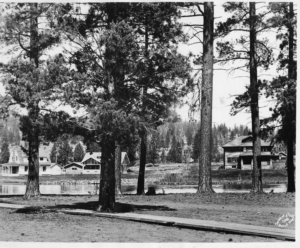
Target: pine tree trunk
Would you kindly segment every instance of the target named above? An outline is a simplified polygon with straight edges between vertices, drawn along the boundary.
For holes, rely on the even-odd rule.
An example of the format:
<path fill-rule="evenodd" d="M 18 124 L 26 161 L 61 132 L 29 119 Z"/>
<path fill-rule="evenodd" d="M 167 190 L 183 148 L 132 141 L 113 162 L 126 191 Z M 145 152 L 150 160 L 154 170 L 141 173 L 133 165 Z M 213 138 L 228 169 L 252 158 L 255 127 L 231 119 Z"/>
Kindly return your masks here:
<path fill-rule="evenodd" d="M 288 183 L 287 192 L 295 192 L 295 175 L 294 158 L 293 160 L 294 152 L 294 133 L 295 129 L 294 124 L 291 120 L 289 123 L 290 124 L 288 138 L 286 142 L 287 146 L 287 165 Z M 294 45 L 293 41 L 294 37 L 294 28 L 292 22 L 294 15 L 293 3 L 291 1 L 289 4 L 289 17 L 290 21 L 288 30 L 289 40 L 289 57 L 288 76 L 289 80 L 296 80 L 295 66 L 294 55 Z M 290 113 L 291 116 L 294 113 Z"/>
<path fill-rule="evenodd" d="M 98 209 L 99 211 L 108 212 L 113 212 L 115 207 L 115 141 L 109 140 L 105 140 L 107 141 L 102 140 L 103 145 L 101 147 L 102 154 L 101 155 L 101 169 L 100 182 L 99 201 L 99 205 Z"/>
<path fill-rule="evenodd" d="M 122 194 L 121 187 L 121 147 L 117 144 L 116 143 L 115 158 L 115 178 L 116 182 L 115 191 L 116 196 L 120 195 Z"/>
<path fill-rule="evenodd" d="M 260 130 L 259 111 L 259 102 L 258 104 L 259 97 L 259 93 L 257 77 L 257 57 L 255 45 L 256 43 L 256 8 L 254 2 L 250 2 L 250 62 L 250 89 L 249 87 L 250 92 L 251 102 L 250 102 L 252 125 L 253 149 L 253 160 L 252 183 L 252 187 L 251 192 L 256 193 L 263 192 L 262 183 L 261 158 L 261 145 L 259 137 Z"/>
<path fill-rule="evenodd" d="M 214 36 L 213 38 L 214 26 L 214 2 L 204 2 L 204 19 L 203 42 L 203 67 L 202 78 L 201 109 L 201 116 L 200 139 L 201 141 L 200 146 L 199 169 L 199 178 L 198 193 L 213 193 L 211 174 L 211 155 L 212 117 L 212 105 L 213 83 L 213 44 Z"/>
<path fill-rule="evenodd" d="M 30 9 L 31 13 L 30 22 L 30 59 L 38 68 L 39 61 L 38 63 L 39 58 L 38 51 L 38 20 L 37 16 L 38 10 L 38 3 L 30 3 Z"/>
<path fill-rule="evenodd" d="M 31 126 L 31 131 L 28 135 L 28 141 L 29 145 L 28 152 L 28 161 L 29 165 L 28 172 L 28 177 L 25 195 L 24 196 L 25 199 L 28 199 L 32 197 L 36 197 L 40 196 L 39 183 L 39 129 L 36 122 L 38 118 L 39 113 L 38 102 L 33 100 L 33 103 L 28 106 L 30 106 L 28 110 L 29 119 Z M 39 57 L 38 52 L 38 17 L 37 19 L 38 3 L 31 3 L 30 6 L 31 15 L 30 18 L 30 60 L 34 63 L 37 68 L 38 66 L 38 61 Z M 37 78 L 35 83 L 39 83 Z"/>
<path fill-rule="evenodd" d="M 293 155 L 294 142 L 292 138 L 290 138 L 287 142 L 287 167 L 288 181 L 287 192 L 295 192 L 295 171 Z"/>
<path fill-rule="evenodd" d="M 146 140 L 146 133 L 144 129 L 140 131 L 141 144 L 140 151 L 141 149 L 140 160 L 140 164 L 137 189 L 137 195 L 141 195 L 145 194 L 144 188 L 145 182 L 145 173 L 146 157 L 147 153 Z M 147 61 L 149 59 L 149 55 L 148 48 L 149 44 L 148 23 L 148 19 L 146 15 L 145 18 L 145 51 L 144 55 Z M 144 94 L 148 93 L 147 92 L 147 86 L 142 88 L 141 100 L 142 106 L 142 110 L 143 116 L 145 113 L 145 105 L 144 100 L 145 102 Z M 149 79 L 149 78 L 148 74 L 145 79 L 146 84 L 146 86 Z"/>
<path fill-rule="evenodd" d="M 145 142 L 146 137 L 146 133 L 143 131 L 140 136 L 141 140 L 141 146 L 140 163 L 139 174 L 138 178 L 137 193 L 138 195 L 142 195 L 145 194 L 144 188 L 145 174 L 146 155 L 147 150 L 146 145 L 146 140 Z"/>
<path fill-rule="evenodd" d="M 24 199 L 29 199 L 32 197 L 36 197 L 40 196 L 39 181 L 39 146 L 38 133 L 34 127 L 32 129 L 33 136 L 31 133 L 29 140 L 28 155 L 28 161 L 29 165 L 28 170 L 28 177 L 26 187 L 26 191 L 24 197 Z"/>

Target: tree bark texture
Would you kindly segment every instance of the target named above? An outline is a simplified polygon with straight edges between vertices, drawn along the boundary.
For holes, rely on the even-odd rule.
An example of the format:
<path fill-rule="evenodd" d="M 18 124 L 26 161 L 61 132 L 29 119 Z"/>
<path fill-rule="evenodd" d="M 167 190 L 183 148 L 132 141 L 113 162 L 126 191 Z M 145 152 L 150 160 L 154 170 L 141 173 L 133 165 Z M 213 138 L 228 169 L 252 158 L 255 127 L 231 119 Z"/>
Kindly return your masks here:
<path fill-rule="evenodd" d="M 108 212 L 113 212 L 115 208 L 115 183 L 116 185 L 115 178 L 115 141 L 113 141 L 109 139 L 110 140 L 102 140 L 101 151 L 102 149 L 101 160 L 101 169 L 100 182 L 99 201 L 99 205 L 98 209 L 99 211 Z"/>
<path fill-rule="evenodd" d="M 261 145 L 259 135 L 260 131 L 259 108 L 259 92 L 257 76 L 257 57 L 255 45 L 256 45 L 256 7 L 254 2 L 250 2 L 250 63 L 250 89 L 249 87 L 250 93 L 250 104 L 252 124 L 253 149 L 253 160 L 252 183 L 252 187 L 251 192 L 256 193 L 263 192 L 262 183 L 261 158 Z"/>
<path fill-rule="evenodd" d="M 26 191 L 24 197 L 25 199 L 29 199 L 32 197 L 36 197 L 40 196 L 39 181 L 39 135 L 38 131 L 34 125 L 31 126 L 33 132 L 29 135 L 28 146 L 28 164 L 29 162 L 28 171 L 28 177 L 26 187 Z"/>
<path fill-rule="evenodd" d="M 145 194 L 144 188 L 145 184 L 145 173 L 146 155 L 147 150 L 146 145 L 146 132 L 141 132 L 140 139 L 141 137 L 141 147 L 140 160 L 140 164 L 138 180 L 137 190 L 137 194 L 140 195 Z"/>
<path fill-rule="evenodd" d="M 146 140 L 146 132 L 144 128 L 140 132 L 141 144 L 140 151 L 141 149 L 140 160 L 140 164 L 137 189 L 137 195 L 141 195 L 145 194 L 144 188 L 145 184 L 145 175 L 146 155 L 147 151 Z M 146 15 L 145 20 L 145 51 L 144 55 L 147 61 L 149 58 L 149 54 L 148 49 L 149 43 L 148 24 L 148 20 Z M 145 113 L 145 99 L 144 95 L 147 91 L 147 87 L 143 87 L 142 90 L 141 96 L 142 110 L 143 116 Z M 149 80 L 149 76 L 147 75 L 145 79 L 146 83 L 146 85 Z"/>
<path fill-rule="evenodd" d="M 211 150 L 212 146 L 211 142 L 212 130 L 212 105 L 213 83 L 213 44 L 214 36 L 213 38 L 214 24 L 214 7 L 213 2 L 204 2 L 204 19 L 203 42 L 203 58 L 202 81 L 201 106 L 201 116 L 200 139 L 201 141 L 200 146 L 199 169 L 199 178 L 198 193 L 213 193 L 211 174 Z"/>
<path fill-rule="evenodd" d="M 39 53 L 38 40 L 38 3 L 30 3 L 30 10 L 31 14 L 30 19 L 30 60 L 34 63 L 36 67 L 38 67 L 39 61 L 39 56 L 38 51 Z"/>
<path fill-rule="evenodd" d="M 115 178 L 116 182 L 115 189 L 115 195 L 117 196 L 122 194 L 121 187 L 121 147 L 116 142 L 115 159 Z"/>
<path fill-rule="evenodd" d="M 289 121 L 290 127 L 288 128 L 289 132 L 287 136 L 286 145 L 287 143 L 287 165 L 288 183 L 287 192 L 295 192 L 295 169 L 293 155 L 294 157 L 294 147 L 295 133 L 295 129 L 293 121 Z M 289 56 L 288 75 L 288 79 L 291 80 L 296 80 L 296 72 L 295 67 L 296 65 L 294 59 L 294 45 L 293 41 L 294 37 L 294 29 L 292 21 L 293 21 L 294 15 L 294 11 L 293 4 L 291 1 L 289 4 L 289 26 L 288 30 L 289 40 Z M 293 119 L 292 117 L 291 115 L 291 119 Z"/>
<path fill-rule="evenodd" d="M 30 199 L 28 198 L 40 196 L 39 183 L 39 130 L 37 122 L 36 124 L 38 118 L 39 112 L 38 102 L 33 101 L 28 110 L 28 115 L 31 129 L 28 133 L 28 164 L 29 162 L 28 171 L 28 176 L 26 190 L 24 197 L 26 199 Z M 33 64 L 38 68 L 38 61 L 39 57 L 38 50 L 38 17 L 37 19 L 38 3 L 30 3 L 30 10 L 31 11 L 30 18 L 30 59 Z M 35 83 L 39 83 L 37 78 Z"/>

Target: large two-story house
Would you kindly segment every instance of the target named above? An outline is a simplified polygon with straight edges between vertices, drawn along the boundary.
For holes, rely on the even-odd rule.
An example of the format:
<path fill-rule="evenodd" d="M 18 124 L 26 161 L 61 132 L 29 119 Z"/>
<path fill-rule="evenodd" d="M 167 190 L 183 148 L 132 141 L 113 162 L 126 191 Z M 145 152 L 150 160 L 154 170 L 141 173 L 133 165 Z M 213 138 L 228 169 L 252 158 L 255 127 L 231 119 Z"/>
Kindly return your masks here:
<path fill-rule="evenodd" d="M 231 141 L 227 143 L 223 146 L 224 154 L 223 153 L 224 167 L 226 169 L 252 169 L 253 161 L 252 156 L 253 158 L 253 145 L 252 136 L 240 136 Z M 278 161 L 280 155 L 272 153 L 272 149 L 273 147 L 270 143 L 260 139 L 261 145 L 261 163 L 262 169 L 269 169 L 273 168 L 273 161 Z"/>
<path fill-rule="evenodd" d="M 20 146 L 16 145 L 14 146 L 10 146 L 9 149 L 10 153 L 9 162 L 7 163 L 2 164 L 2 175 L 5 176 L 9 176 L 28 175 L 28 159 L 27 155 L 23 152 Z M 57 175 L 61 174 L 61 167 L 55 163 L 51 163 L 50 156 L 50 151 L 52 147 L 53 146 L 45 145 L 41 145 L 39 148 L 39 166 L 40 164 L 39 173 L 41 175 Z"/>

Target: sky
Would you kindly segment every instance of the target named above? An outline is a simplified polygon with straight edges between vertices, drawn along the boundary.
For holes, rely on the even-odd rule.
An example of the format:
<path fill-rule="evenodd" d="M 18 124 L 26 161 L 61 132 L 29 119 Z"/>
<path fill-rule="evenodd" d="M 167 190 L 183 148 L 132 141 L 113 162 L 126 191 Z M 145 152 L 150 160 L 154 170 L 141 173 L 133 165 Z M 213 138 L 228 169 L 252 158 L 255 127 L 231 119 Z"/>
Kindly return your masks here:
<path fill-rule="evenodd" d="M 235 125 L 246 125 L 251 128 L 251 120 L 250 113 L 240 113 L 235 116 L 230 116 L 230 105 L 234 99 L 234 96 L 243 93 L 246 85 L 249 85 L 249 74 L 244 72 L 239 72 L 229 73 L 222 69 L 226 68 L 215 65 L 213 84 L 213 126 L 224 123 L 231 128 Z M 202 48 L 202 44 L 191 45 L 185 44 L 179 46 L 179 52 L 186 55 L 191 52 L 194 54 L 200 54 Z M 217 2 L 215 5 L 215 18 L 216 16 L 215 24 L 220 21 L 225 21 L 229 15 L 224 12 L 221 6 L 222 2 Z M 261 108 L 260 111 L 260 118 L 268 117 L 271 113 L 268 109 L 273 104 L 263 99 L 259 102 Z M 189 107 L 185 104 L 182 108 L 177 107 L 177 111 L 180 115 L 182 120 L 187 121 L 189 120 L 188 113 Z M 264 75 L 264 78 L 272 79 L 270 78 L 277 73 L 274 66 L 269 72 L 258 72 L 259 76 Z M 195 18 L 186 18 L 184 21 L 191 24 L 197 23 L 201 23 L 202 17 L 197 17 Z M 0 62 L 7 61 L 8 57 L 2 54 L 0 57 Z M 2 84 L 0 82 L 0 93 L 4 96 L 4 89 Z M 200 115 L 195 114 L 195 118 L 198 119 Z M 232 39 L 236 38 L 233 34 Z M 190 43 L 194 43 L 193 39 Z"/>
<path fill-rule="evenodd" d="M 249 85 L 250 81 L 249 73 L 240 71 L 235 71 L 233 74 L 224 69 L 229 66 L 221 66 L 214 64 L 213 89 L 213 125 L 216 125 L 224 123 L 228 126 L 232 127 L 235 125 L 246 125 L 251 128 L 251 114 L 244 111 L 234 116 L 230 115 L 231 104 L 233 101 L 236 95 L 244 93 L 247 85 Z M 227 20 L 226 19 L 231 15 L 223 11 L 222 2 L 215 2 L 215 27 L 218 22 Z M 265 99 L 261 98 L 259 103 L 260 109 L 260 118 L 270 117 L 271 113 L 268 109 L 275 104 Z M 186 55 L 190 52 L 194 54 L 200 53 L 202 50 L 202 44 L 188 45 L 186 44 L 179 47 L 179 52 L 180 52 Z M 259 79 L 271 79 L 276 73 L 276 66 L 272 66 L 270 70 L 266 72 L 258 71 Z M 189 120 L 188 113 L 188 106 L 184 106 L 176 109 L 182 119 L 187 121 Z M 196 17 L 199 19 L 193 18 L 185 19 L 185 22 L 192 24 L 198 23 L 202 25 L 200 18 L 202 17 Z M 232 40 L 238 37 L 240 34 L 232 34 L 230 38 Z M 273 32 L 274 41 L 275 43 L 275 36 Z M 197 40 L 194 40 L 189 43 L 193 43 Z M 216 42 L 214 42 L 214 46 L 216 47 Z M 194 117 L 199 118 L 200 112 L 199 115 Z M 218 55 L 215 52 L 214 56 Z"/>

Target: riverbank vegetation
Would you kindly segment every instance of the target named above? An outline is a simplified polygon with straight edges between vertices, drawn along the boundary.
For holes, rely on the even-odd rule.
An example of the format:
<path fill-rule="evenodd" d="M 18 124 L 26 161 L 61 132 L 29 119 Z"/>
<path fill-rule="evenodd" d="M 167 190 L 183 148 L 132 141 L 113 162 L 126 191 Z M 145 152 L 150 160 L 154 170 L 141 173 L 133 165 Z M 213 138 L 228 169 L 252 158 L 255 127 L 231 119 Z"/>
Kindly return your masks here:
<path fill-rule="evenodd" d="M 184 164 L 162 164 L 157 167 L 146 167 L 145 174 L 145 180 L 148 182 L 145 186 L 149 184 L 168 185 L 197 185 L 198 181 L 198 168 L 197 164 L 192 164 L 188 165 Z M 40 176 L 40 184 L 46 185 L 57 184 L 98 184 L 100 175 L 96 174 L 66 174 L 64 175 L 47 175 Z M 238 170 L 234 169 L 230 170 L 212 170 L 212 184 L 244 184 L 251 183 L 251 170 Z M 272 184 L 287 183 L 287 170 L 262 170 L 264 179 L 263 184 Z M 134 185 L 135 187 L 138 177 L 138 166 L 130 167 L 130 172 L 122 175 L 122 185 Z M 27 176 L 9 177 L 0 176 L 0 184 L 25 184 L 27 180 Z"/>

